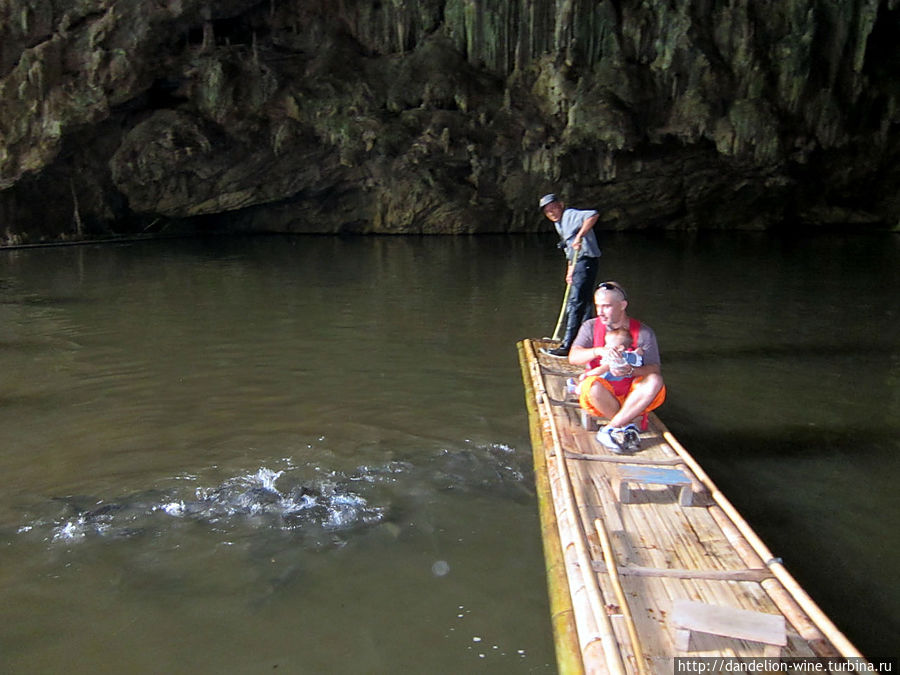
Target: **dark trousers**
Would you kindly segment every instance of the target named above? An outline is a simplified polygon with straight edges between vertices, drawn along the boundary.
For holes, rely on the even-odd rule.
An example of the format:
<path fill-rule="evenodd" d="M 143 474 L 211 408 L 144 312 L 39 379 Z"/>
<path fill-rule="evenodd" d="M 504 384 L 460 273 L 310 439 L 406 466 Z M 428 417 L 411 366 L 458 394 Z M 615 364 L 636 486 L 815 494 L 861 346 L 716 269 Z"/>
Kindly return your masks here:
<path fill-rule="evenodd" d="M 569 347 L 573 342 L 582 323 L 593 316 L 593 295 L 599 264 L 598 258 L 592 257 L 581 257 L 576 261 L 567 307 L 566 329 L 562 342 L 562 346 Z"/>

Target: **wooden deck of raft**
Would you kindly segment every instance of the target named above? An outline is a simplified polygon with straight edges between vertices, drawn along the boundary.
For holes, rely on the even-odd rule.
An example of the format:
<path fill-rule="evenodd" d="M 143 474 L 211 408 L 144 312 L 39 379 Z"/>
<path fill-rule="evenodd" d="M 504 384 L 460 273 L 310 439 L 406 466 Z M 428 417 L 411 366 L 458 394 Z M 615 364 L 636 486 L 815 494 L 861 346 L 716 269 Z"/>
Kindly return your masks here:
<path fill-rule="evenodd" d="M 673 673 L 673 657 L 834 656 L 861 658 L 860 654 L 820 610 L 656 416 L 651 414 L 649 429 L 642 433 L 642 451 L 632 456 L 614 456 L 596 442 L 594 433 L 583 428 L 578 407 L 566 401 L 565 378 L 578 372 L 562 360 L 540 353 L 541 343 L 525 339 L 519 347 L 530 420 L 558 665 L 563 673 Z"/>

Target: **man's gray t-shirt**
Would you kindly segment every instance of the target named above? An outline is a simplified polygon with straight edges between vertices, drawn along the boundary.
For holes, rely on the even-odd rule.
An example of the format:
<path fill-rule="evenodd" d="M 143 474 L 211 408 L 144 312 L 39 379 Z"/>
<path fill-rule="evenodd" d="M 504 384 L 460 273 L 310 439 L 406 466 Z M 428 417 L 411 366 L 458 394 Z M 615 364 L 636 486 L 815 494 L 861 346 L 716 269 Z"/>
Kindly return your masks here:
<path fill-rule="evenodd" d="M 580 210 L 568 208 L 563 211 L 560 221 L 554 223 L 556 230 L 566 245 L 566 256 L 571 261 L 573 251 L 571 246 L 585 219 L 597 214 L 597 210 Z M 580 257 L 600 257 L 601 253 L 593 228 L 583 237 Z"/>
<path fill-rule="evenodd" d="M 660 355 L 656 337 L 654 332 L 650 327 L 642 322 L 638 334 L 638 343 L 637 347 L 643 350 L 643 365 L 660 365 Z M 572 344 L 579 347 L 588 348 L 594 347 L 594 328 L 597 318 L 593 318 L 586 321 L 582 324 L 576 337 Z"/>

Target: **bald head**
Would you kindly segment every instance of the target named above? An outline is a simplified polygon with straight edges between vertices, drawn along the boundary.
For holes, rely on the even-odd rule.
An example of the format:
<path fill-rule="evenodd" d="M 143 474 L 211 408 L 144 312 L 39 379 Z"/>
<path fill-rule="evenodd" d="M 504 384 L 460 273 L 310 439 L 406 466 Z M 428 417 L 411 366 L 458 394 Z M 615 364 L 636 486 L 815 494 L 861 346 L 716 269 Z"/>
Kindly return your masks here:
<path fill-rule="evenodd" d="M 627 295 L 622 287 L 615 282 L 602 282 L 594 293 L 594 298 L 598 319 L 604 323 L 608 328 L 614 328 L 624 326 L 627 320 L 626 309 L 628 304 Z"/>

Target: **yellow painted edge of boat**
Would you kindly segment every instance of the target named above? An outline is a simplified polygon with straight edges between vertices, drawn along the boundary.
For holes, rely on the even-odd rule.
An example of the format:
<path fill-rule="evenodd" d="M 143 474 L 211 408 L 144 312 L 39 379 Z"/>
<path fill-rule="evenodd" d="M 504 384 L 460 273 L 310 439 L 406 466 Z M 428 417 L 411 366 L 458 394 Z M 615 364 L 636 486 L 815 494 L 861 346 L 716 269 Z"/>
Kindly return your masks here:
<path fill-rule="evenodd" d="M 545 448 L 540 417 L 536 402 L 536 396 L 530 371 L 529 358 L 526 352 L 525 341 L 519 341 L 517 345 L 525 390 L 525 396 L 533 454 L 534 475 L 539 512 L 552 624 L 558 672 L 562 675 L 581 675 L 585 672 L 580 647 L 558 528 L 547 471 Z"/>

